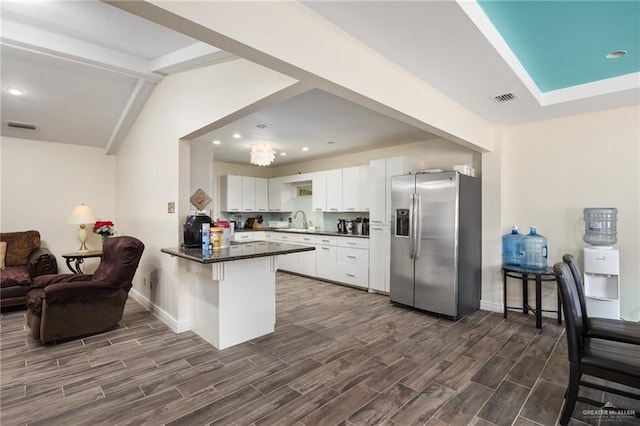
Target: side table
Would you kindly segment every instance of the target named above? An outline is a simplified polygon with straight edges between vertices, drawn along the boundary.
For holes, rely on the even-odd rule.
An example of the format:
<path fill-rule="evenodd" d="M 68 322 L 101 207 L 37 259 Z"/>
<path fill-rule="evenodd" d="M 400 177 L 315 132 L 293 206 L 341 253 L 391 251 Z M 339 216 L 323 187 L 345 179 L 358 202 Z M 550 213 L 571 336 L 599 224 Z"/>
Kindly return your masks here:
<path fill-rule="evenodd" d="M 524 314 L 528 314 L 530 310 L 535 313 L 536 323 L 536 328 L 540 329 L 542 326 L 542 312 L 557 312 L 557 320 L 558 324 L 562 324 L 561 301 L 559 294 L 557 294 L 557 310 L 542 310 L 542 282 L 557 282 L 552 267 L 546 267 L 545 269 L 537 270 L 522 268 L 515 266 L 502 266 L 503 276 L 503 295 L 504 311 L 503 316 L 506 320 L 508 309 L 521 309 Z M 522 281 L 522 289 L 523 307 L 511 307 L 507 306 L 507 278 L 515 278 Z M 529 305 L 528 296 L 528 281 L 535 280 L 535 293 L 536 303 L 534 309 Z"/>
<path fill-rule="evenodd" d="M 79 252 L 74 252 L 62 254 L 62 256 L 65 260 L 67 266 L 72 273 L 77 274 L 83 274 L 81 266 L 85 259 L 90 258 L 100 258 L 104 255 L 102 250 L 89 250 L 91 251 Z M 75 265 L 72 265 L 72 262 L 75 262 Z"/>

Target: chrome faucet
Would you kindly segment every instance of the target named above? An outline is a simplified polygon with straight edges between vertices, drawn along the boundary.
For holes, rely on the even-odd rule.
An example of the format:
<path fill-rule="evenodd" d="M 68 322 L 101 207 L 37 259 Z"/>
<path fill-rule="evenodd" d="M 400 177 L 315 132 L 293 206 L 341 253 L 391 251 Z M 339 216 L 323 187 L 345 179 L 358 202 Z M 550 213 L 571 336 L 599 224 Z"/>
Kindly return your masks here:
<path fill-rule="evenodd" d="M 294 213 L 293 217 L 294 221 L 297 217 L 298 213 L 302 213 L 303 218 L 302 219 L 302 226 L 305 230 L 308 226 L 306 215 L 304 211 L 300 210 L 299 210 Z"/>

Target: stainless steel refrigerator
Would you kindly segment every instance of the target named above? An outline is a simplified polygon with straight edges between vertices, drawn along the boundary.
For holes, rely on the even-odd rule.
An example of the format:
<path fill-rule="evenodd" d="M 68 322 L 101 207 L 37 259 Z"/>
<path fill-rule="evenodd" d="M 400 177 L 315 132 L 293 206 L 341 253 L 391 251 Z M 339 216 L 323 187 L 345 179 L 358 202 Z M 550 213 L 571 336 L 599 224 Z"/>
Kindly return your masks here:
<path fill-rule="evenodd" d="M 454 172 L 426 173 L 392 177 L 391 200 L 392 210 L 390 283 L 390 300 L 394 303 L 405 305 L 440 314 L 456 319 L 461 318 L 479 309 L 481 280 L 481 190 L 480 179 Z"/>

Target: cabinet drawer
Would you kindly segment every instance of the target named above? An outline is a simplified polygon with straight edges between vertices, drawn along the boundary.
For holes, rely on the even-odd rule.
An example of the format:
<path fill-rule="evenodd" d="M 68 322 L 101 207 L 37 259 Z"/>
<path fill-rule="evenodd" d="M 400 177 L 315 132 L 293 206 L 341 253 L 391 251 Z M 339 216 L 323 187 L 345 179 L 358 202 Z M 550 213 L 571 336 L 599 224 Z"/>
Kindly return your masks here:
<path fill-rule="evenodd" d="M 309 245 L 315 245 L 317 241 L 317 236 L 313 235 L 301 234 L 302 235 L 298 235 L 298 242 Z"/>
<path fill-rule="evenodd" d="M 368 267 L 364 266 L 338 264 L 336 270 L 336 275 L 335 280 L 341 282 L 352 285 L 360 287 L 368 288 Z"/>
<path fill-rule="evenodd" d="M 299 235 L 286 233 L 275 233 L 274 240 L 275 241 L 287 242 L 291 242 L 294 243 L 299 241 Z"/>
<path fill-rule="evenodd" d="M 236 241 L 244 241 L 242 242 L 250 241 L 254 240 L 254 233 L 252 232 L 235 232 L 234 235 L 233 240 Z"/>
<path fill-rule="evenodd" d="M 338 264 L 363 266 L 368 268 L 369 262 L 369 254 L 368 250 L 360 249 L 347 248 L 343 247 L 337 247 L 337 262 Z"/>
<path fill-rule="evenodd" d="M 337 237 L 333 236 L 318 235 L 317 238 L 316 243 L 319 245 L 324 245 L 335 246 L 336 244 Z"/>
<path fill-rule="evenodd" d="M 337 237 L 337 245 L 341 247 L 368 249 L 369 247 L 369 239 L 365 238 L 351 237 Z"/>

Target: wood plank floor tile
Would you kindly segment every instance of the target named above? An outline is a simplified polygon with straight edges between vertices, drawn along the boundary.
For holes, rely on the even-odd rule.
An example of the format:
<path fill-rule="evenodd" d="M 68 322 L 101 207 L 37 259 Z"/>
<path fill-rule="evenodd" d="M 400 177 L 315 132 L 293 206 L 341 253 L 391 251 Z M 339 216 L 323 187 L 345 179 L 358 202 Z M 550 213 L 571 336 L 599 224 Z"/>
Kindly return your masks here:
<path fill-rule="evenodd" d="M 496 355 L 495 355 L 483 365 L 481 369 L 471 378 L 472 381 L 494 389 L 497 388 L 502 381 L 507 375 L 515 364 L 515 360 L 506 358 Z"/>
<path fill-rule="evenodd" d="M 311 426 L 324 426 L 335 425 L 347 418 L 365 404 L 380 394 L 367 386 L 359 384 L 342 393 L 326 404 L 311 413 L 300 420 L 304 425 Z"/>
<path fill-rule="evenodd" d="M 478 414 L 479 417 L 496 425 L 501 426 L 511 425 L 517 416 L 529 393 L 530 389 L 508 381 L 503 381 L 495 392 L 487 402 Z"/>
<path fill-rule="evenodd" d="M 506 378 L 508 380 L 526 387 L 528 388 L 532 388 L 543 369 L 546 361 L 539 358 L 535 358 L 531 356 L 523 356 L 516 364 Z"/>
<path fill-rule="evenodd" d="M 415 362 L 405 358 L 401 358 L 394 363 L 381 370 L 362 383 L 379 392 L 383 391 L 390 386 L 402 379 L 413 371 L 418 366 Z"/>
<path fill-rule="evenodd" d="M 121 324 L 105 333 L 44 345 L 30 337 L 24 310 L 0 311 L 0 423 L 10 425 L 77 425 L 86 424 L 179 425 L 206 424 L 315 426 L 319 424 L 352 426 L 357 425 L 395 426 L 406 424 L 429 424 L 438 426 L 504 424 L 553 424 L 559 413 L 567 378 L 567 348 L 565 330 L 551 318 L 544 318 L 542 330 L 536 330 L 534 316 L 511 312 L 506 320 L 497 312 L 479 311 L 457 322 L 390 303 L 387 296 L 285 273 L 276 274 L 276 332 L 224 350 L 215 349 L 192 331 L 176 334 L 134 300 L 128 299 Z M 584 425 L 580 410 L 576 409 L 572 423 Z"/>
<path fill-rule="evenodd" d="M 492 394 L 492 390 L 482 385 L 472 382 L 468 382 L 464 388 L 462 389 L 445 404 L 435 417 L 440 420 L 452 426 L 463 426 L 468 425 L 470 421 L 474 418 L 480 409 Z"/>
<path fill-rule="evenodd" d="M 560 387 L 546 381 L 538 380 L 534 388 L 530 394 L 520 415 L 528 419 L 544 425 L 550 425 L 555 423 L 560 413 L 564 398 L 565 388 Z"/>
<path fill-rule="evenodd" d="M 433 383 L 414 396 L 414 398 L 396 412 L 391 418 L 394 423 L 400 425 L 423 425 L 449 400 L 456 394 L 456 391 L 445 387 L 436 383 Z"/>
<path fill-rule="evenodd" d="M 305 394 L 283 406 L 274 410 L 255 422 L 256 426 L 277 426 L 294 424 L 304 417 L 337 397 L 339 393 L 322 385 L 316 387 Z"/>
<path fill-rule="evenodd" d="M 397 383 L 389 388 L 385 391 L 374 398 L 350 416 L 347 421 L 353 425 L 364 424 L 376 425 L 381 424 L 390 417 L 417 394 L 417 392 L 401 384 Z"/>

